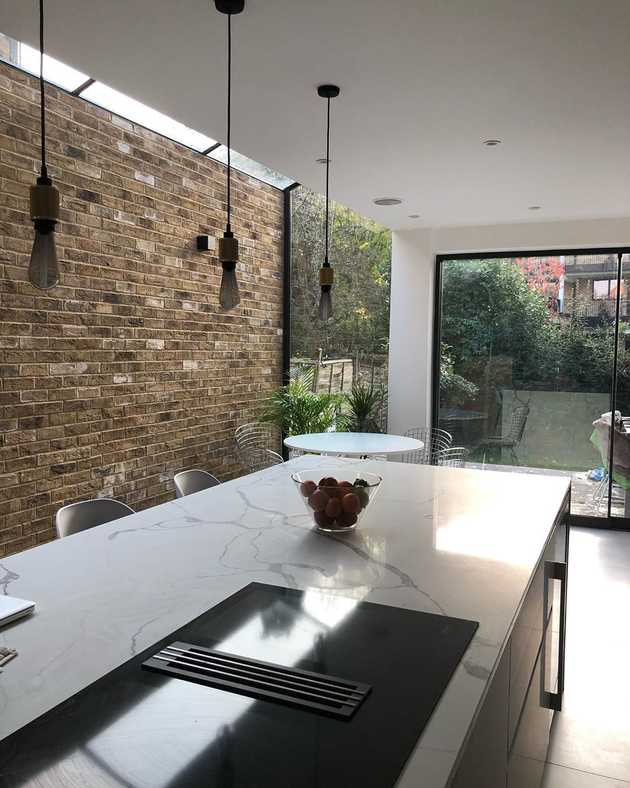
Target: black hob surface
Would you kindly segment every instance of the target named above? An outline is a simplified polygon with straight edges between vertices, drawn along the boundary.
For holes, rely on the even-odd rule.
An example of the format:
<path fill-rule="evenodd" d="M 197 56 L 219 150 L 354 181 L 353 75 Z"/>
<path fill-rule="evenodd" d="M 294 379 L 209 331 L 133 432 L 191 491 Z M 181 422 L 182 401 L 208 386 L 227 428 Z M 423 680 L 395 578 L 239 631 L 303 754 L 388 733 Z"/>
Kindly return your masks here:
<path fill-rule="evenodd" d="M 128 788 L 303 788 L 330 788 L 354 786 L 385 788 L 394 784 L 478 626 L 475 622 L 364 602 L 311 590 L 300 591 L 253 583 L 129 661 L 0 743 L 0 786 L 124 786 Z M 352 717 L 342 718 L 320 711 L 207 686 L 145 670 L 141 665 L 158 651 L 176 641 L 352 681 L 371 688 Z"/>

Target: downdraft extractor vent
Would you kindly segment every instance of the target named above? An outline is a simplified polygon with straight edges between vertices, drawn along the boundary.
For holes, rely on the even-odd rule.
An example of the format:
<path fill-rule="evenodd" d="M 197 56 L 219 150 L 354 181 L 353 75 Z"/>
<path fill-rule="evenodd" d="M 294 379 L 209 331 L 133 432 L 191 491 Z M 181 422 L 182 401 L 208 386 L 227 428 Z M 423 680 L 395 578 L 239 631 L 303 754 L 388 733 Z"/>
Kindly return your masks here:
<path fill-rule="evenodd" d="M 260 699 L 279 702 L 344 718 L 351 718 L 372 688 L 368 685 L 336 677 L 255 660 L 182 642 L 174 642 L 143 663 L 143 669 L 160 673 L 216 688 Z"/>

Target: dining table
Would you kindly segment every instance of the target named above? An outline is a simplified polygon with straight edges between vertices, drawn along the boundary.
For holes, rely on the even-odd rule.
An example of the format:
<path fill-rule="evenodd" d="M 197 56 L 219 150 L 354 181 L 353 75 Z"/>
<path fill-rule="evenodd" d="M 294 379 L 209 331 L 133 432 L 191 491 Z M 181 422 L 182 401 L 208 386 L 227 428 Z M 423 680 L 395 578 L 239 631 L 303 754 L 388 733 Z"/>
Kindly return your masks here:
<path fill-rule="evenodd" d="M 296 435 L 287 437 L 284 442 L 285 446 L 290 449 L 308 453 L 323 455 L 349 457 L 386 457 L 394 455 L 400 455 L 421 450 L 425 447 L 422 441 L 405 436 L 391 434 L 350 432 L 324 432 Z"/>

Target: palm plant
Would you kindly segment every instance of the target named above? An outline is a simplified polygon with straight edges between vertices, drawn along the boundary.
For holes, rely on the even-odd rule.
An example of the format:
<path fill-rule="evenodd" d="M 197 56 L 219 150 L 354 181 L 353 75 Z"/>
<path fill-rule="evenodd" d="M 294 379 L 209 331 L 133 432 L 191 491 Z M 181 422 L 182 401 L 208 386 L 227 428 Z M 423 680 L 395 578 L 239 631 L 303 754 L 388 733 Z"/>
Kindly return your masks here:
<path fill-rule="evenodd" d="M 356 432 L 380 432 L 378 421 L 378 413 L 384 399 L 384 392 L 382 388 L 356 380 L 353 384 L 350 393 L 345 396 L 345 410 L 343 418 L 343 426 L 347 431 Z"/>
<path fill-rule="evenodd" d="M 273 423 L 278 425 L 286 436 L 310 433 L 326 432 L 334 427 L 340 415 L 343 397 L 338 394 L 313 392 L 304 377 L 298 376 L 287 385 L 274 392 L 267 402 L 260 418 L 261 422 Z"/>

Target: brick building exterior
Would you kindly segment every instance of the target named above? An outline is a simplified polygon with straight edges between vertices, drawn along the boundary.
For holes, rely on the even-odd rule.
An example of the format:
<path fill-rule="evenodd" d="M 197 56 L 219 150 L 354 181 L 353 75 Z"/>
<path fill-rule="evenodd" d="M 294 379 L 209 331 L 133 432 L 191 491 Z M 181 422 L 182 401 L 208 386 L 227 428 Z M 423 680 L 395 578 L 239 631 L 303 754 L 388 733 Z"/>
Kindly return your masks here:
<path fill-rule="evenodd" d="M 202 232 L 217 237 L 224 225 L 225 171 L 223 165 L 50 86 L 47 119 L 49 170 L 61 194 L 61 221 L 56 235 L 62 283 L 49 292 L 34 290 L 26 276 L 33 236 L 28 195 L 39 168 L 38 86 L 34 78 L 0 62 L 0 557 L 54 538 L 53 513 L 66 502 L 109 494 L 138 509 L 153 506 L 173 497 L 172 473 L 185 468 L 203 467 L 225 480 L 239 472 L 233 445 L 234 427 L 253 418 L 262 398 L 281 383 L 282 307 L 282 192 L 237 172 L 233 180 L 233 227 L 241 243 L 241 305 L 227 314 L 217 305 L 221 269 L 213 253 L 196 253 L 195 237 Z"/>

